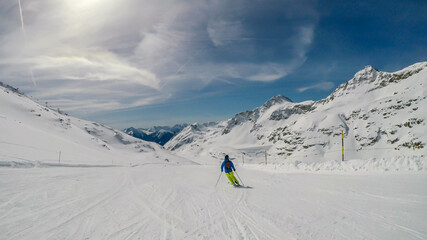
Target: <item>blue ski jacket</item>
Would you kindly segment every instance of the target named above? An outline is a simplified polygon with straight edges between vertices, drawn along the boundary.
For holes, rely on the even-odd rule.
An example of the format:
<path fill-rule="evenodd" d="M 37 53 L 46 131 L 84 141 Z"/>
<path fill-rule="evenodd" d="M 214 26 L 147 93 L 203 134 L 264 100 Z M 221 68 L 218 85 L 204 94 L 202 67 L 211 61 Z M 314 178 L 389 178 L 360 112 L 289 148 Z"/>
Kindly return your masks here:
<path fill-rule="evenodd" d="M 225 173 L 228 173 L 233 171 L 234 170 L 235 172 L 235 168 L 233 162 L 232 163 L 229 159 L 225 159 L 222 164 L 221 167 L 221 173 L 225 168 Z M 227 168 L 227 162 L 229 162 L 229 164 L 230 168 Z"/>

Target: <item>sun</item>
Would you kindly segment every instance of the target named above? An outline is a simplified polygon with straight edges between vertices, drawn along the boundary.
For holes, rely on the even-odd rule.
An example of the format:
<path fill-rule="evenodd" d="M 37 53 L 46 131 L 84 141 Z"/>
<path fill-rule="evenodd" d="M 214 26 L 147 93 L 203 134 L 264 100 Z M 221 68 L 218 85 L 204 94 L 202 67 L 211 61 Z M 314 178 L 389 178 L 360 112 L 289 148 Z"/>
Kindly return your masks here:
<path fill-rule="evenodd" d="M 107 2 L 104 0 L 66 0 L 65 3 L 66 3 L 68 7 L 73 8 L 76 10 L 88 10 L 93 8 L 99 5 L 100 3 L 105 2 Z"/>

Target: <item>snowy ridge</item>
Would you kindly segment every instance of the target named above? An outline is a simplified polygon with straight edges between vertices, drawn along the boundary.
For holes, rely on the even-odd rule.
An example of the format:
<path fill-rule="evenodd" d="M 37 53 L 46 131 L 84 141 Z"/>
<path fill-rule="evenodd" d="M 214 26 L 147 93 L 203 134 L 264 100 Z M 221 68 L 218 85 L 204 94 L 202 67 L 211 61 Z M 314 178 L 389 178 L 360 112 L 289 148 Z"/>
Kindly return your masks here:
<path fill-rule="evenodd" d="M 373 67 L 368 65 L 363 69 L 356 73 L 352 79 L 342 84 L 329 96 L 324 100 L 327 102 L 334 99 L 334 98 L 349 94 L 350 93 L 357 88 L 358 88 L 360 92 L 360 88 L 361 88 L 368 92 L 384 87 L 388 86 L 389 84 L 396 83 L 408 78 L 413 75 L 418 73 L 427 68 L 427 62 L 421 62 L 412 65 L 399 71 L 393 73 L 383 72 L 379 71 Z"/>
<path fill-rule="evenodd" d="M 280 165 L 311 164 L 341 160 L 341 130 L 345 134 L 345 160 L 357 159 L 394 162 L 393 157 L 413 159 L 418 159 L 422 166 L 410 169 L 417 170 L 425 170 L 425 161 L 427 137 L 426 119 L 427 111 L 422 106 L 427 105 L 427 62 L 420 62 L 393 73 L 381 72 L 369 65 L 357 73 L 352 79 L 340 85 L 333 93 L 323 100 L 294 103 L 285 97 L 280 95 L 269 100 L 262 106 L 253 110 L 239 113 L 229 120 L 206 126 L 195 131 L 193 127 L 188 127 L 164 146 L 181 155 L 198 159 L 203 162 L 214 162 L 225 153 L 233 155 L 237 159 L 243 161 L 243 157 L 250 163 L 263 163 L 267 150 L 269 162 Z"/>
<path fill-rule="evenodd" d="M 50 166 L 55 163 L 64 166 L 77 165 L 81 166 L 92 165 L 137 165 L 149 162 L 156 163 L 166 163 L 170 161 L 175 161 L 189 162 L 183 159 L 178 160 L 157 144 L 134 138 L 122 132 L 99 123 L 91 122 L 72 117 L 36 103 L 21 93 L 1 84 L 0 89 L 0 100 L 1 104 L 0 113 L 0 166 L 24 167 L 35 166 Z"/>
<path fill-rule="evenodd" d="M 278 172 L 328 172 L 326 173 L 335 172 L 352 172 L 350 173 L 359 172 L 380 172 L 395 171 L 404 172 L 423 171 L 427 171 L 427 162 L 424 157 L 412 156 L 407 157 L 403 156 L 395 156 L 397 157 L 375 159 L 377 158 L 365 159 L 354 159 L 342 162 L 343 161 L 338 161 L 332 160 L 321 162 L 306 163 L 301 161 L 292 161 L 281 163 L 275 163 L 267 165 L 263 164 L 246 164 L 244 167 L 254 169 Z"/>

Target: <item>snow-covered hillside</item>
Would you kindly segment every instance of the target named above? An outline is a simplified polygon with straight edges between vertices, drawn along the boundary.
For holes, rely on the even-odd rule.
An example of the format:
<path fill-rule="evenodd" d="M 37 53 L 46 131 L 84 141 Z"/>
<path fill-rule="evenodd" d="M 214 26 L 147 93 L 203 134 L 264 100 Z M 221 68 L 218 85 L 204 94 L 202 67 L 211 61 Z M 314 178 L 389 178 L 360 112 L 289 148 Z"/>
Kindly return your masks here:
<path fill-rule="evenodd" d="M 176 157 L 171 158 L 169 153 L 157 144 L 134 138 L 122 132 L 99 123 L 91 122 L 68 116 L 36 103 L 12 87 L 1 84 L 0 90 L 0 165 L 24 165 L 28 166 L 52 164 L 71 165 L 87 164 L 106 165 L 116 164 L 123 165 L 136 165 L 149 162 L 162 163 L 169 161 L 177 161 Z M 187 160 L 180 159 L 184 162 Z"/>
<path fill-rule="evenodd" d="M 165 145 L 166 148 L 185 156 L 190 156 L 202 161 L 220 157 L 225 153 L 231 154 L 240 159 L 244 156 L 247 160 L 255 162 L 264 161 L 266 150 L 270 162 L 284 163 L 295 162 L 309 163 L 341 160 L 341 131 L 344 131 L 345 153 L 346 159 L 373 159 L 380 158 L 417 159 L 425 157 L 427 138 L 427 109 L 422 106 L 427 106 L 427 62 L 421 62 L 394 73 L 381 72 L 369 66 L 356 73 L 352 79 L 342 84 L 328 98 L 318 101 L 308 101 L 296 103 L 281 95 L 272 98 L 262 106 L 253 110 L 240 113 L 229 120 L 217 123 L 200 124 L 196 123 L 189 126 Z"/>

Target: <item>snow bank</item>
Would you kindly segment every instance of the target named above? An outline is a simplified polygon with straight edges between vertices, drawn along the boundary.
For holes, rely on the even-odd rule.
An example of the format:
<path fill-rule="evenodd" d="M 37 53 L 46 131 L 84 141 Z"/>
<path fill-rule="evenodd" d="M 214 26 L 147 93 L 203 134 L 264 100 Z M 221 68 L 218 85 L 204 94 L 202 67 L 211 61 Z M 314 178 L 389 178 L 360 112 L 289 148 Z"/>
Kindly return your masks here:
<path fill-rule="evenodd" d="M 345 161 L 345 162 L 333 160 L 322 162 L 305 163 L 297 160 L 284 163 L 274 163 L 266 165 L 262 164 L 245 164 L 244 166 L 248 168 L 271 171 L 286 172 L 364 172 L 414 172 L 427 171 L 427 161 L 425 157 L 411 156 L 412 157 L 396 156 L 398 157 L 386 158 L 356 159 Z"/>
<path fill-rule="evenodd" d="M 26 168 L 47 167 L 81 167 L 79 168 L 88 167 L 116 167 L 119 165 L 99 165 L 79 164 L 67 164 L 53 163 L 39 162 L 37 161 L 33 162 L 13 161 L 0 161 L 0 167 L 21 168 Z"/>

